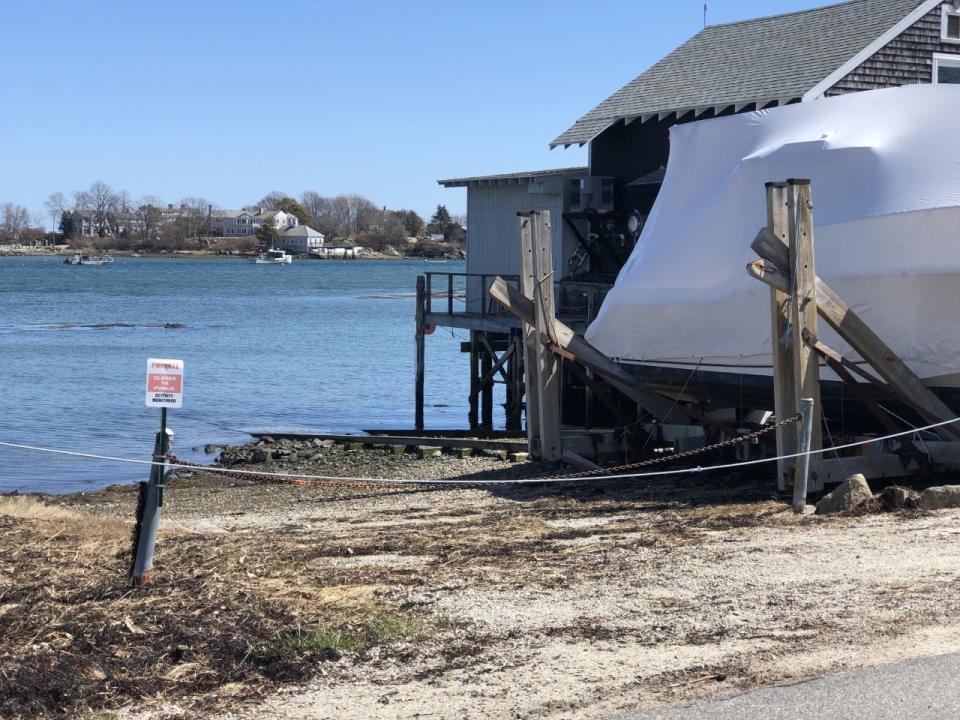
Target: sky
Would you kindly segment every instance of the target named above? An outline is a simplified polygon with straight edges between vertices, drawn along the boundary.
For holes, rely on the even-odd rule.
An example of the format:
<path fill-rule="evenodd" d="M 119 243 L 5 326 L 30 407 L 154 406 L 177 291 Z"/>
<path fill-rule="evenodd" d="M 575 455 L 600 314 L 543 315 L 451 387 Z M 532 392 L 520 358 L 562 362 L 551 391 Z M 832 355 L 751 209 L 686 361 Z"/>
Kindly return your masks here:
<path fill-rule="evenodd" d="M 357 192 L 386 207 L 414 209 L 427 217 L 439 202 L 455 213 L 465 212 L 465 190 L 439 188 L 436 179 L 586 164 L 586 149 L 549 150 L 549 142 L 589 110 L 703 27 L 703 0 L 443 0 L 261 1 L 233 0 L 3 0 L 0 44 L 0 202 L 17 202 L 42 216 L 44 198 L 56 190 L 69 195 L 99 179 L 138 198 L 149 194 L 168 202 L 202 196 L 222 208 L 239 208 L 276 189 L 297 196 L 308 189 L 327 195 Z M 709 22 L 718 23 L 817 7 L 827 0 L 709 0 Z"/>

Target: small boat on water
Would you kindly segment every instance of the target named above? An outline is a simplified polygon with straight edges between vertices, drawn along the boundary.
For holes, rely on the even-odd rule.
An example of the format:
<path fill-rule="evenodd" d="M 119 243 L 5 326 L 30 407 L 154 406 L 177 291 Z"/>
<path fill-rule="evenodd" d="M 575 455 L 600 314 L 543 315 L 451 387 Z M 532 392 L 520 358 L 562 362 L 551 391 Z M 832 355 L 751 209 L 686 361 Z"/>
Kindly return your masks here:
<path fill-rule="evenodd" d="M 91 255 L 87 255 L 77 252 L 65 258 L 64 264 L 71 265 L 85 265 L 100 266 L 114 262 L 113 257 L 105 253 L 99 253 Z"/>
<path fill-rule="evenodd" d="M 257 264 L 291 264 L 293 259 L 291 255 L 287 254 L 283 249 L 270 249 L 261 253 L 253 260 Z"/>
<path fill-rule="evenodd" d="M 442 258 L 444 259 L 433 259 L 425 258 L 424 261 L 426 263 L 448 263 L 448 259 Z"/>

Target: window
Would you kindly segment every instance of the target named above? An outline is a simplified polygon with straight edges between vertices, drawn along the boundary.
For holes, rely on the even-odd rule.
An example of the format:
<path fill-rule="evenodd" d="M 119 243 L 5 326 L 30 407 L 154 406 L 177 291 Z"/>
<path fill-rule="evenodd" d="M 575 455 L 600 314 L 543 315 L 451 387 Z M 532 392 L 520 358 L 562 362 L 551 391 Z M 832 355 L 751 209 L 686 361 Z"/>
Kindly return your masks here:
<path fill-rule="evenodd" d="M 932 81 L 936 84 L 960 84 L 960 55 L 942 54 L 936 53 L 933 59 L 933 76 Z"/>
<path fill-rule="evenodd" d="M 960 4 L 952 7 L 948 4 L 944 4 L 942 14 L 942 27 L 941 36 L 944 41 L 954 43 L 960 43 Z"/>

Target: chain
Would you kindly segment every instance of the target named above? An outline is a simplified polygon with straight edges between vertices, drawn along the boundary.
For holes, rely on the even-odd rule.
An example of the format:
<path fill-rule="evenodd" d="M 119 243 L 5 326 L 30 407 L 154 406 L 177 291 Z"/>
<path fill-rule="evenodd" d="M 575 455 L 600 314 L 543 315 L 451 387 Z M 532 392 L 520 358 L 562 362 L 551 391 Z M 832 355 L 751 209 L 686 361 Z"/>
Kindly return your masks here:
<path fill-rule="evenodd" d="M 602 475 L 615 474 L 625 471 L 653 466 L 703 454 L 749 442 L 801 420 L 802 415 L 798 414 L 747 435 L 740 436 L 700 448 L 673 454 L 662 457 L 614 467 L 563 475 L 550 476 L 551 479 L 578 478 L 588 478 L 595 475 Z"/>
<path fill-rule="evenodd" d="M 576 473 L 544 476 L 543 480 L 571 479 L 587 479 L 593 476 L 623 473 L 627 471 L 654 466 L 679 460 L 750 442 L 767 434 L 774 432 L 800 420 L 802 416 L 798 414 L 775 424 L 746 435 L 736 437 L 697 449 L 653 459 L 612 467 Z M 383 482 L 372 483 L 368 482 L 323 481 L 307 478 L 299 478 L 295 476 L 279 477 L 267 474 L 233 473 L 228 470 L 218 469 L 216 473 L 229 477 L 270 484 L 315 485 L 347 489 L 361 489 L 406 488 L 407 484 Z M 171 463 L 195 468 L 199 471 L 208 470 L 207 466 L 182 460 L 172 453 L 168 453 L 167 458 Z M 426 480 L 421 483 L 425 486 L 444 486 L 444 480 L 431 481 Z M 462 484 L 458 487 L 470 487 L 470 484 Z"/>

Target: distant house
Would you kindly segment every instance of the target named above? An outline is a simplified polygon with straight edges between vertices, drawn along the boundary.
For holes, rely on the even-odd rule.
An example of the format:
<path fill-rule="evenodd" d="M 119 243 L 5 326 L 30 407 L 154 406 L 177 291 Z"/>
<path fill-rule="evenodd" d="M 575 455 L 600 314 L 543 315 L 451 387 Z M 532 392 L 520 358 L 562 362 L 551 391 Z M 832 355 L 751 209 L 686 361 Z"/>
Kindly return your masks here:
<path fill-rule="evenodd" d="M 254 214 L 245 210 L 239 211 L 219 211 L 211 214 L 210 228 L 211 234 L 223 237 L 238 237 L 254 235 L 261 225 L 261 222 L 256 222 Z"/>
<path fill-rule="evenodd" d="M 297 225 L 283 230 L 281 234 L 282 240 L 282 248 L 289 252 L 306 254 L 322 249 L 325 244 L 325 236 L 318 231 L 306 225 Z"/>
<path fill-rule="evenodd" d="M 210 230 L 212 235 L 223 237 L 242 237 L 255 235 L 265 222 L 269 222 L 278 230 L 282 232 L 290 228 L 296 227 L 299 222 L 295 215 L 281 211 L 266 211 L 262 208 L 246 208 L 238 211 L 227 210 L 212 212 L 210 220 Z"/>

